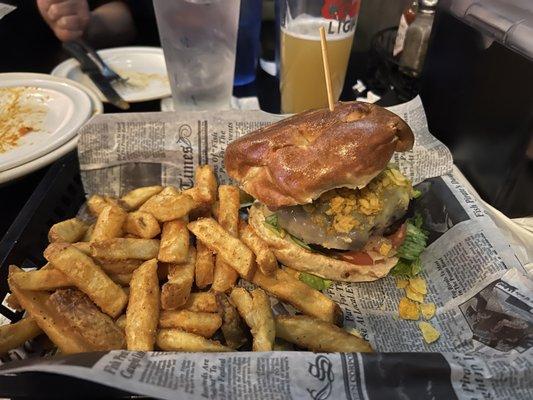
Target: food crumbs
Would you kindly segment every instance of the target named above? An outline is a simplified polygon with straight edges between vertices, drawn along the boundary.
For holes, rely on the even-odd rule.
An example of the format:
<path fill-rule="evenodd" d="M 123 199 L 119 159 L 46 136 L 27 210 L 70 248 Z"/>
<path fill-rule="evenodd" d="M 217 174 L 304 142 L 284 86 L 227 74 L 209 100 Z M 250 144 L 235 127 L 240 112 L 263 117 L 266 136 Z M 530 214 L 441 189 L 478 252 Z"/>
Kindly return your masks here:
<path fill-rule="evenodd" d="M 418 320 L 420 316 L 420 312 L 419 305 L 405 297 L 400 300 L 398 309 L 400 318 L 407 320 Z"/>
<path fill-rule="evenodd" d="M 405 279 L 399 278 L 397 278 L 396 281 L 396 287 L 400 289 L 403 289 L 407 287 L 409 283 L 409 281 Z"/>
<path fill-rule="evenodd" d="M 428 320 L 432 318 L 435 315 L 436 311 L 436 305 L 433 303 L 425 303 L 420 305 L 420 309 L 424 319 Z"/>
<path fill-rule="evenodd" d="M 392 245 L 389 243 L 382 243 L 379 248 L 379 251 L 381 255 L 386 256 L 389 254 L 392 249 Z"/>
<path fill-rule="evenodd" d="M 430 323 L 422 321 L 418 324 L 424 338 L 425 342 L 429 344 L 435 342 L 440 336 L 440 332 L 435 329 Z"/>
<path fill-rule="evenodd" d="M 409 285 L 413 291 L 424 295 L 427 294 L 427 286 L 426 282 L 423 278 L 419 277 L 415 277 L 417 278 L 413 278 L 409 279 Z"/>
<path fill-rule="evenodd" d="M 410 299 L 419 303 L 423 303 L 424 301 L 424 295 L 417 292 L 413 290 L 412 289 L 410 285 L 409 285 L 405 288 L 406 296 L 406 297 Z"/>

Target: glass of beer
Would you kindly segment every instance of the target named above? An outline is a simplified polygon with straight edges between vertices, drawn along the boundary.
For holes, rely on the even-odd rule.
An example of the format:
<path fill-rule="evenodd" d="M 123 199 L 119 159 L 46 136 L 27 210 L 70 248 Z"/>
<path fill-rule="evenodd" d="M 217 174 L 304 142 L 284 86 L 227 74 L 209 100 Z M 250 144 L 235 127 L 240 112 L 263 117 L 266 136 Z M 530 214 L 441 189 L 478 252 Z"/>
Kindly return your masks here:
<path fill-rule="evenodd" d="M 281 0 L 281 16 L 280 20 L 281 36 L 280 46 L 281 50 L 281 77 L 280 81 L 281 101 L 281 108 L 283 113 L 297 113 L 310 109 L 327 107 L 328 103 L 321 49 L 319 28 L 323 26 L 326 33 L 329 63 L 334 99 L 338 100 L 343 87 L 361 0 Z"/>

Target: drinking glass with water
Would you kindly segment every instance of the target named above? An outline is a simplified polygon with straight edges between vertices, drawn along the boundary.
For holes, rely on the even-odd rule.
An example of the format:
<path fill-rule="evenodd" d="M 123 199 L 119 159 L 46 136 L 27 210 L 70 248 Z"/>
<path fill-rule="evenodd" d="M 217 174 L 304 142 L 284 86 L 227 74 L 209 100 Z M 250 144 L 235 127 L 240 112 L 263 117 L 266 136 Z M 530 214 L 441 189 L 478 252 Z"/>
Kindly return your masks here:
<path fill-rule="evenodd" d="M 167 67 L 175 110 L 198 110 L 229 109 L 233 83 L 240 0 L 154 0 L 154 6 L 159 32 Z"/>

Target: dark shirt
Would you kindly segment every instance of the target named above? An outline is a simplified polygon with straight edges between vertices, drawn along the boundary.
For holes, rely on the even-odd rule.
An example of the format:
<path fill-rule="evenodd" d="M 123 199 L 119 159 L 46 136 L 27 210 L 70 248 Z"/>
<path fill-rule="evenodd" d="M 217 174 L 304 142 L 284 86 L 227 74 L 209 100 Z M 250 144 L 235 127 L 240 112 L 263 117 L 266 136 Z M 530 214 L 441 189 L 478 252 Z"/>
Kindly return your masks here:
<path fill-rule="evenodd" d="M 14 5 L 18 8 L 0 20 L 0 72 L 35 72 L 50 73 L 53 68 L 68 57 L 62 49 L 61 44 L 39 13 L 35 0 L 2 0 L 2 2 Z M 130 45 L 160 46 L 155 16 L 151 0 L 132 0 L 126 2 L 130 7 L 137 31 L 137 37 Z M 93 9 L 109 1 L 103 0 L 89 1 L 89 6 Z"/>
<path fill-rule="evenodd" d="M 148 46 L 152 46 L 161 47 L 160 42 L 152 0 L 131 0 L 127 2 L 129 6 L 136 26 L 137 32 L 136 44 Z"/>

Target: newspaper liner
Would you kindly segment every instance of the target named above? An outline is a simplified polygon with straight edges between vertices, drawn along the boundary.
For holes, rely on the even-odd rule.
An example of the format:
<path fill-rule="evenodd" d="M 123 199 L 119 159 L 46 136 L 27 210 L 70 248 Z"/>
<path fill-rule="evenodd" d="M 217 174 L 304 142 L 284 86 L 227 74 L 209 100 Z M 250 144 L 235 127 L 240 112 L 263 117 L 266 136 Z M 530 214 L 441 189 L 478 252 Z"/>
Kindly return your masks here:
<path fill-rule="evenodd" d="M 492 397 L 522 399 L 533 397 L 532 351 L 533 335 L 533 284 L 516 253 L 532 243 L 515 243 L 512 249 L 460 172 L 454 169 L 450 151 L 430 134 L 420 98 L 391 108 L 408 122 L 415 133 L 415 145 L 412 151 L 394 155 L 394 162 L 425 193 L 414 205 L 422 214 L 430 234 L 430 244 L 422 256 L 424 269 L 422 275 L 428 282 L 427 301 L 438 305 L 436 316 L 430 321 L 441 333 L 440 340 L 429 345 L 424 342 L 416 322 L 398 319 L 397 306 L 404 292 L 395 288 L 395 280 L 391 277 L 364 284 L 335 283 L 326 293 L 343 307 L 346 328 L 355 329 L 372 344 L 376 352 L 408 352 L 403 354 L 319 354 L 295 352 L 202 354 L 113 352 L 48 359 L 31 359 L 3 366 L 0 374 L 21 371 L 50 371 L 97 382 L 135 393 L 170 399 L 178 396 L 188 399 L 213 398 L 375 398 L 395 390 L 398 395 L 411 391 L 413 396 L 433 394 L 437 398 L 483 398 Z M 82 177 L 86 193 L 105 193 L 118 196 L 134 187 L 159 183 L 187 188 L 192 185 L 195 165 L 208 163 L 213 165 L 221 182 L 229 182 L 222 165 L 225 145 L 243 134 L 283 118 L 258 111 L 229 111 L 215 114 L 205 112 L 98 115 L 83 127 L 78 149 Z M 397 380 L 399 362 L 406 380 L 386 387 L 392 391 L 383 393 L 382 379 Z M 293 312 L 290 307 L 274 302 L 274 311 L 279 313 Z M 27 358 L 23 350 L 16 350 L 16 358 Z"/>

